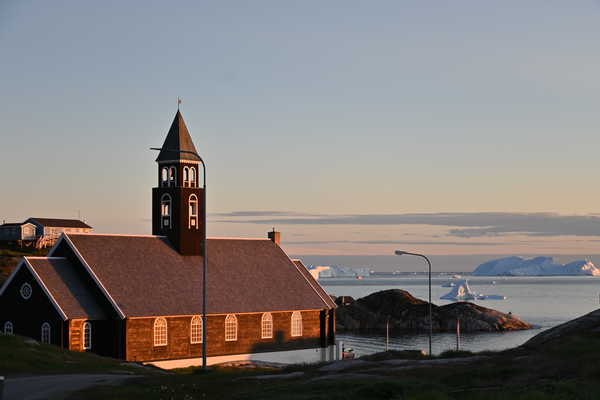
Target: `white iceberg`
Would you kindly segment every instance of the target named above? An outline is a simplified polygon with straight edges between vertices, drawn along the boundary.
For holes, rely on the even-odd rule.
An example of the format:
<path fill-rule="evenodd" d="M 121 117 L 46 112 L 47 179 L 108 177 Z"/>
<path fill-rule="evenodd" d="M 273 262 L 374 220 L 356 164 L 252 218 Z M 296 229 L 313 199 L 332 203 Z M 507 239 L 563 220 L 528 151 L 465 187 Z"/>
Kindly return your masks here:
<path fill-rule="evenodd" d="M 594 264 L 588 260 L 575 261 L 564 265 L 556 262 L 552 257 L 537 257 L 529 259 L 513 256 L 490 261 L 482 264 L 477 267 L 472 275 L 481 276 L 496 276 L 500 275 L 515 276 L 549 276 L 572 275 L 581 275 L 600 276 L 600 269 L 596 268 Z"/>
<path fill-rule="evenodd" d="M 476 293 L 472 292 L 468 284 L 467 280 L 462 280 L 457 282 L 450 292 L 445 295 L 440 297 L 440 299 L 453 300 L 473 300 L 477 297 Z"/>
<path fill-rule="evenodd" d="M 491 295 L 479 294 L 476 299 L 479 300 L 506 300 L 507 298 L 506 296 L 498 295 Z"/>

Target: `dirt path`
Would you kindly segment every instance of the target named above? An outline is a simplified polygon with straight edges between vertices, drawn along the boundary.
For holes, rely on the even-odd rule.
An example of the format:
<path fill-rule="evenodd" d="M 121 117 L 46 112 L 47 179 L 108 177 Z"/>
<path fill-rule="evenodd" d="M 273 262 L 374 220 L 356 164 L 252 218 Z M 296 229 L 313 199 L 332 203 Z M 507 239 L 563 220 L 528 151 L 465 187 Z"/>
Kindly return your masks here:
<path fill-rule="evenodd" d="M 103 384 L 116 384 L 137 376 L 137 375 L 86 374 L 70 374 L 68 375 L 49 375 L 13 378 L 7 378 L 4 386 L 4 397 L 0 396 L 4 400 L 20 400 L 63 399 L 70 393 L 93 386 Z"/>

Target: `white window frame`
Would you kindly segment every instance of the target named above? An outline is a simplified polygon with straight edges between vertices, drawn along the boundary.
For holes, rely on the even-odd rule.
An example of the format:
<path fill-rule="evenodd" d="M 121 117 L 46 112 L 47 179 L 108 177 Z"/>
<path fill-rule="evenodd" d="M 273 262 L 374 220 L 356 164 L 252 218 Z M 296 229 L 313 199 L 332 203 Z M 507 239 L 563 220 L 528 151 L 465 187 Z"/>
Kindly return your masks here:
<path fill-rule="evenodd" d="M 191 229 L 193 228 L 198 229 L 198 199 L 196 195 L 192 193 L 189 197 L 188 202 L 188 228 Z M 193 202 L 195 205 L 195 213 L 192 213 L 193 208 L 192 206 Z"/>
<path fill-rule="evenodd" d="M 194 167 L 190 167 L 189 176 L 190 186 L 192 187 L 196 187 L 197 185 L 197 179 L 196 168 Z"/>
<path fill-rule="evenodd" d="M 83 333 L 83 342 L 82 340 L 84 350 L 90 350 L 92 347 L 92 326 L 91 322 L 87 321 L 83 323 L 82 331 Z"/>
<path fill-rule="evenodd" d="M 153 342 L 155 347 L 162 346 L 167 346 L 168 342 L 168 327 L 167 320 L 163 317 L 159 317 L 155 319 L 153 327 Z"/>
<path fill-rule="evenodd" d="M 162 167 L 161 172 L 161 186 L 168 186 L 169 178 L 169 169 L 166 167 Z"/>
<path fill-rule="evenodd" d="M 7 321 L 4 323 L 3 332 L 6 335 L 13 335 L 14 333 L 14 327 L 12 322 L 11 321 Z"/>
<path fill-rule="evenodd" d="M 185 187 L 189 186 L 190 182 L 189 168 L 186 165 L 183 169 L 183 186 Z"/>
<path fill-rule="evenodd" d="M 203 325 L 202 318 L 197 315 L 192 317 L 190 324 L 190 344 L 197 344 L 202 343 L 203 329 Z"/>
<path fill-rule="evenodd" d="M 267 312 L 268 313 L 263 313 L 261 319 L 261 338 L 264 339 L 268 339 L 273 338 L 273 319 L 272 314 Z"/>
<path fill-rule="evenodd" d="M 51 344 L 51 327 L 49 323 L 48 322 L 44 322 L 41 327 L 41 343 L 47 344 Z"/>
<path fill-rule="evenodd" d="M 168 226 L 169 230 L 172 226 L 172 200 L 171 196 L 167 193 L 166 193 L 161 196 L 160 204 L 160 208 L 161 218 L 160 217 L 161 230 Z M 169 224 L 165 224 L 165 220 L 167 220 Z M 165 205 L 167 212 L 165 214 Z"/>
<path fill-rule="evenodd" d="M 169 186 L 177 186 L 176 181 L 177 183 L 177 170 L 175 166 L 171 166 L 170 168 L 169 166 Z"/>
<path fill-rule="evenodd" d="M 225 325 L 224 323 L 225 333 L 225 341 L 237 341 L 238 328 L 238 324 L 237 317 L 233 314 L 228 314 L 225 319 Z"/>
<path fill-rule="evenodd" d="M 292 313 L 291 320 L 291 336 L 293 337 L 297 337 L 302 336 L 303 327 L 302 320 L 302 314 L 298 311 L 296 311 Z"/>
<path fill-rule="evenodd" d="M 28 300 L 31 298 L 32 294 L 32 288 L 30 284 L 26 282 L 21 286 L 20 291 L 21 296 L 24 300 Z"/>

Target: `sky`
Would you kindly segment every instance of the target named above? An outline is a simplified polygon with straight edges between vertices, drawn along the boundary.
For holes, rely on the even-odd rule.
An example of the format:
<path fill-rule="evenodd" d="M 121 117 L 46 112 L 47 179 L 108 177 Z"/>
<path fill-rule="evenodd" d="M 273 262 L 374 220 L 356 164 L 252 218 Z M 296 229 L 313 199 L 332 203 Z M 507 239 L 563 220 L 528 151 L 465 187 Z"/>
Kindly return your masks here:
<path fill-rule="evenodd" d="M 155 153 L 148 148 L 161 146 L 181 97 L 181 111 L 197 147 L 207 164 L 208 230 L 209 236 L 262 237 L 274 226 L 282 232 L 284 248 L 291 254 L 386 255 L 399 248 L 431 254 L 596 254 L 600 248 L 600 187 L 597 183 L 600 115 L 600 1 L 421 1 L 177 1 L 56 1 L 0 0 L 0 165 L 3 181 L 0 191 L 0 220 L 17 221 L 32 216 L 75 218 L 80 214 L 99 232 L 150 234 L 151 188 L 156 185 Z"/>

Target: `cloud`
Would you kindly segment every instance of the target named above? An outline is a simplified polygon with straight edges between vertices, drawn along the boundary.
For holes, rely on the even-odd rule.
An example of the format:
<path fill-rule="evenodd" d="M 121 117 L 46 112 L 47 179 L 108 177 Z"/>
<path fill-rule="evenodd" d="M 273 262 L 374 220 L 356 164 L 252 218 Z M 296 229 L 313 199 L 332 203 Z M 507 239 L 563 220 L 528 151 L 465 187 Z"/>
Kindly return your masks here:
<path fill-rule="evenodd" d="M 285 244 L 300 245 L 336 244 L 369 244 L 402 245 L 446 245 L 469 246 L 494 246 L 505 245 L 506 242 L 501 243 L 493 242 L 468 242 L 446 241 L 403 241 L 381 240 L 333 240 L 331 241 L 326 240 L 322 241 L 285 241 Z"/>
<path fill-rule="evenodd" d="M 226 217 L 299 217 L 318 216 L 318 214 L 312 214 L 296 212 L 284 211 L 232 211 L 234 212 L 220 213 L 216 213 L 210 214 L 211 216 Z"/>
<path fill-rule="evenodd" d="M 279 212 L 274 218 L 260 219 L 245 219 L 223 220 L 218 222 L 281 225 L 419 225 L 442 226 L 453 228 L 448 231 L 449 236 L 466 238 L 512 234 L 519 234 L 531 236 L 600 236 L 600 216 L 594 215 L 573 216 L 550 213 L 515 213 L 497 212 L 475 213 L 422 213 L 400 214 L 365 214 L 343 215 L 311 215 L 299 216 L 292 213 Z"/>

